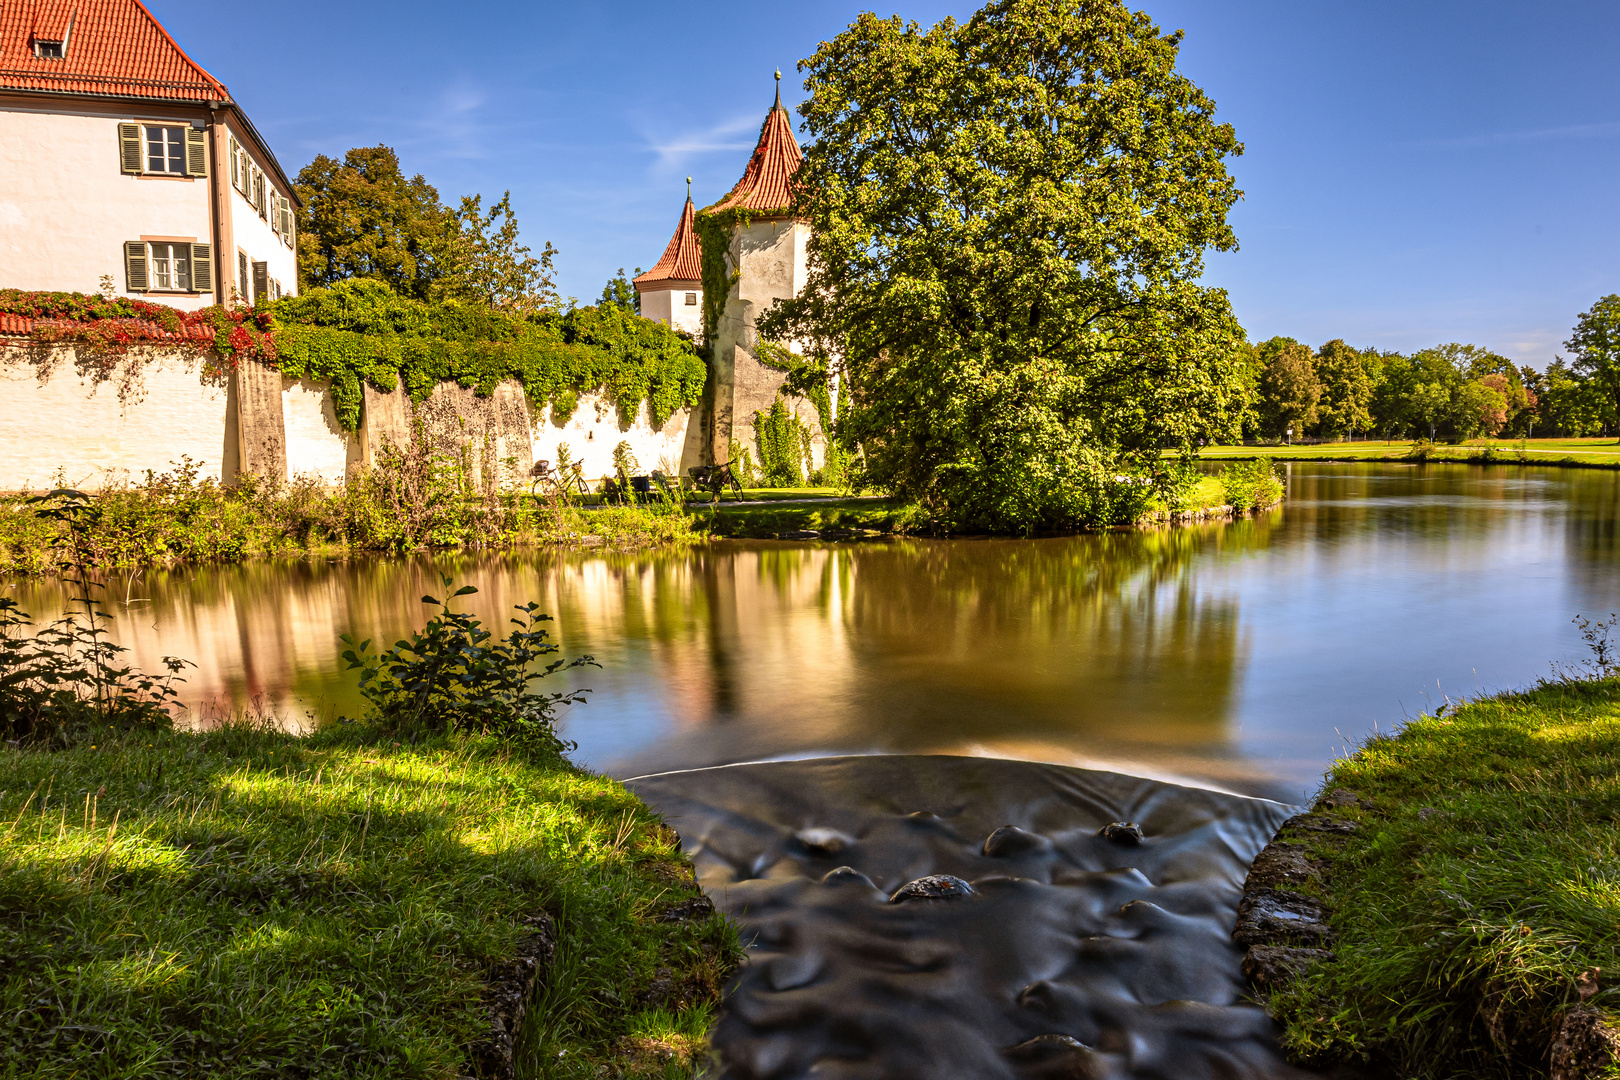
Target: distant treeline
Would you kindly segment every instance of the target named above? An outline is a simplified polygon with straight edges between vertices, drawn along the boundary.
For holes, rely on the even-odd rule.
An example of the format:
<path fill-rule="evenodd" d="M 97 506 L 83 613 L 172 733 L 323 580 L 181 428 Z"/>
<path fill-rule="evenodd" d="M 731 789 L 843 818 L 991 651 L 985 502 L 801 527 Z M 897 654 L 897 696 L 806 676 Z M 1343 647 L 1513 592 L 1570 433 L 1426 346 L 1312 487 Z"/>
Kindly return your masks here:
<path fill-rule="evenodd" d="M 1612 434 L 1620 429 L 1616 390 L 1620 383 L 1620 297 L 1607 297 L 1582 316 L 1567 347 L 1574 361 L 1557 358 L 1542 372 L 1476 345 L 1443 344 L 1408 355 L 1374 349 L 1357 349 L 1337 339 L 1313 349 L 1291 338 L 1277 337 L 1247 348 L 1246 362 L 1254 402 L 1243 420 L 1243 435 L 1248 438 L 1318 437 L 1373 436 L 1394 439 L 1411 437 L 1454 441 L 1485 437 L 1572 437 Z"/>

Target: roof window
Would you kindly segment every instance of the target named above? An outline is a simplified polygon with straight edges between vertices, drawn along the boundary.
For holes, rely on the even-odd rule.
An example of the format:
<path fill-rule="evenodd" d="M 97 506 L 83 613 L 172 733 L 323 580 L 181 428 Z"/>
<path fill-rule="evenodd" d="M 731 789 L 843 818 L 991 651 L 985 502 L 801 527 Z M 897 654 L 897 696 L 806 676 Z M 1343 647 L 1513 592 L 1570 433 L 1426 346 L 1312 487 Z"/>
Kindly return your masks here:
<path fill-rule="evenodd" d="M 35 57 L 42 58 L 64 58 L 64 42 L 59 40 L 54 41 L 35 39 L 34 44 Z"/>

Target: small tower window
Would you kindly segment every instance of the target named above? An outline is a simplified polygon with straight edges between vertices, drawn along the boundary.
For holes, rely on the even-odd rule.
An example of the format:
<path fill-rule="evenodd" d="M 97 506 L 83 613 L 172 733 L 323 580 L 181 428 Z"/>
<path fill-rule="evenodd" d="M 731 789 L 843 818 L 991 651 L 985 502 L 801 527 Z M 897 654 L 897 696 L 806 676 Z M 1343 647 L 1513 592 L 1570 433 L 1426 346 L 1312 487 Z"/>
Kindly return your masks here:
<path fill-rule="evenodd" d="M 696 306 L 698 302 L 696 292 L 689 292 L 685 294 L 685 305 L 690 306 Z"/>
<path fill-rule="evenodd" d="M 35 40 L 34 44 L 35 54 L 37 58 L 64 58 L 64 43 L 60 41 Z"/>

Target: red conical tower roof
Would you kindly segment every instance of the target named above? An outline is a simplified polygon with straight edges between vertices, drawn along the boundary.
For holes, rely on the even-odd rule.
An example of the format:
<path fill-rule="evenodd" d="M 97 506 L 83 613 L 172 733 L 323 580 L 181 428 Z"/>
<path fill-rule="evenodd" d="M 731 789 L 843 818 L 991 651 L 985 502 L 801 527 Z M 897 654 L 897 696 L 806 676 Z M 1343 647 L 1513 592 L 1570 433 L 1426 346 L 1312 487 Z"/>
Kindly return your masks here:
<path fill-rule="evenodd" d="M 694 226 L 694 206 L 689 192 L 680 221 L 662 256 L 652 269 L 636 277 L 633 281 L 638 290 L 661 284 L 671 285 L 701 282 L 701 253 Z"/>
<path fill-rule="evenodd" d="M 740 181 L 722 201 L 705 209 L 706 214 L 740 207 L 766 215 L 784 213 L 792 207 L 793 198 L 789 182 L 804 158 L 794 136 L 789 112 L 780 104 L 779 87 L 777 101 L 765 119 L 757 145 Z"/>

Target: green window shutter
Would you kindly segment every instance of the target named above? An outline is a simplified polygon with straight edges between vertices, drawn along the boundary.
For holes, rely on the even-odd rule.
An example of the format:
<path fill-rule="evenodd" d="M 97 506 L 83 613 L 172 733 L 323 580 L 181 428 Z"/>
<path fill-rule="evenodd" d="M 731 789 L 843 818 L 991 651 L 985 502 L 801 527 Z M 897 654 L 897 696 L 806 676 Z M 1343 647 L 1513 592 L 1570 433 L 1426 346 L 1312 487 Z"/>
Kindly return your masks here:
<path fill-rule="evenodd" d="M 121 171 L 125 174 L 139 174 L 143 173 L 142 162 L 141 129 L 139 124 L 131 123 L 119 123 L 118 132 L 120 149 Z"/>
<path fill-rule="evenodd" d="M 204 243 L 193 243 L 191 248 L 192 286 L 194 291 L 201 293 L 209 293 L 214 291 L 211 245 Z"/>
<path fill-rule="evenodd" d="M 189 177 L 206 177 L 208 173 L 206 131 L 191 127 L 186 127 L 186 170 Z"/>
<path fill-rule="evenodd" d="M 268 277 L 267 262 L 255 260 L 252 264 L 252 275 L 255 303 L 268 299 Z"/>
<path fill-rule="evenodd" d="M 127 291 L 145 291 L 149 289 L 147 247 L 144 241 L 126 241 L 124 247 Z"/>
<path fill-rule="evenodd" d="M 241 186 L 240 175 L 241 170 L 240 157 L 240 145 L 233 135 L 229 143 L 230 150 L 231 176 L 232 185 L 239 190 Z"/>

